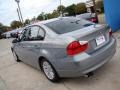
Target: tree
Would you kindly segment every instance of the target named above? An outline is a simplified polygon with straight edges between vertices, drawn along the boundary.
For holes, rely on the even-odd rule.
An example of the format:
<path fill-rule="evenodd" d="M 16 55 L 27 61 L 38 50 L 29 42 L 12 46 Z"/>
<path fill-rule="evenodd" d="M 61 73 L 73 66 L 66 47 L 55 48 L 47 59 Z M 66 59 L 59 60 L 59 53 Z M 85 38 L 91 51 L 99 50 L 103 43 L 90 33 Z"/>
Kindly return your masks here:
<path fill-rule="evenodd" d="M 4 33 L 5 32 L 10 31 L 12 29 L 8 26 L 6 26 L 1 23 L 0 24 L 0 32 Z"/>
<path fill-rule="evenodd" d="M 26 19 L 24 25 L 29 25 L 30 24 L 30 20 L 28 19 Z"/>
<path fill-rule="evenodd" d="M 71 5 L 67 7 L 66 7 L 65 11 L 68 12 L 68 16 L 72 16 L 76 15 L 75 10 L 76 5 L 74 4 Z"/>
<path fill-rule="evenodd" d="M 52 19 L 53 17 L 51 13 L 47 13 L 49 14 L 46 14 L 47 18 L 48 19 Z"/>
<path fill-rule="evenodd" d="M 36 17 L 35 16 L 30 20 L 32 21 L 36 21 Z"/>
<path fill-rule="evenodd" d="M 0 22 L 0 27 L 3 26 L 2 22 L 1 24 Z"/>
<path fill-rule="evenodd" d="M 49 13 L 44 15 L 46 18 L 47 19 L 57 18 L 59 15 L 58 11 L 56 10 L 55 10 L 51 13 Z"/>
<path fill-rule="evenodd" d="M 3 31 L 2 32 L 3 26 L 2 22 L 1 24 L 0 22 L 0 36 L 1 34 Z"/>
<path fill-rule="evenodd" d="M 40 21 L 44 20 L 43 15 L 43 13 L 42 13 L 38 15 L 37 20 L 41 20 Z"/>
<path fill-rule="evenodd" d="M 57 11 L 60 15 L 62 12 L 62 15 L 65 11 L 65 6 L 61 5 L 57 7 Z"/>
<path fill-rule="evenodd" d="M 52 17 L 55 18 L 57 18 L 59 16 L 59 12 L 58 14 L 57 10 L 54 10 L 52 13 Z"/>
<path fill-rule="evenodd" d="M 43 20 L 43 16 L 40 14 L 37 18 L 37 20 L 41 20 L 39 21 Z"/>
<path fill-rule="evenodd" d="M 96 1 L 96 8 L 101 10 L 101 13 L 104 12 L 104 8 L 103 1 L 102 0 L 100 1 Z"/>
<path fill-rule="evenodd" d="M 12 29 L 14 29 L 22 27 L 24 25 L 19 21 L 12 21 L 11 24 L 10 24 Z"/>
<path fill-rule="evenodd" d="M 85 3 L 80 3 L 76 5 L 75 8 L 75 13 L 78 14 L 86 13 L 87 11 L 87 7 L 86 9 Z"/>

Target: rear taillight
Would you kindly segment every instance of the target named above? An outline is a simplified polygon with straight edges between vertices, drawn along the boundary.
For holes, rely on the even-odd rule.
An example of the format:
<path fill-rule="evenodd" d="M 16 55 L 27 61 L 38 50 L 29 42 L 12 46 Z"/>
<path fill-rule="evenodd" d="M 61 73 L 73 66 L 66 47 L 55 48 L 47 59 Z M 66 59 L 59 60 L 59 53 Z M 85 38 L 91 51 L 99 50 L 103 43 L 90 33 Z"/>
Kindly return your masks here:
<path fill-rule="evenodd" d="M 96 19 L 94 18 L 91 19 L 92 22 L 96 22 Z"/>
<path fill-rule="evenodd" d="M 96 23 L 97 23 L 97 18 L 93 18 L 89 19 L 89 21 Z"/>
<path fill-rule="evenodd" d="M 109 33 L 110 38 L 112 35 L 112 30 L 110 28 Z"/>
<path fill-rule="evenodd" d="M 75 41 L 71 43 L 67 46 L 67 54 L 71 56 L 75 55 L 76 54 L 80 53 L 86 50 L 88 46 L 88 43 L 85 41 L 81 42 Z"/>

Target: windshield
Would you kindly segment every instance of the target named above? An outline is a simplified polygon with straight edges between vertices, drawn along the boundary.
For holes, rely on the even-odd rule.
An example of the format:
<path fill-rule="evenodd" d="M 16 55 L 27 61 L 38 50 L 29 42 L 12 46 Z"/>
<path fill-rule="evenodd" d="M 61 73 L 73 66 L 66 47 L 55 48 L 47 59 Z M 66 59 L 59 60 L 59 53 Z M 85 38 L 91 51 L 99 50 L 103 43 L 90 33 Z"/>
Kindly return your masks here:
<path fill-rule="evenodd" d="M 44 24 L 58 34 L 62 34 L 70 32 L 81 29 L 85 27 L 87 27 L 91 25 L 93 25 L 93 23 L 85 20 L 74 18 L 64 18 L 62 19 L 63 18 L 60 19 L 46 24 Z"/>

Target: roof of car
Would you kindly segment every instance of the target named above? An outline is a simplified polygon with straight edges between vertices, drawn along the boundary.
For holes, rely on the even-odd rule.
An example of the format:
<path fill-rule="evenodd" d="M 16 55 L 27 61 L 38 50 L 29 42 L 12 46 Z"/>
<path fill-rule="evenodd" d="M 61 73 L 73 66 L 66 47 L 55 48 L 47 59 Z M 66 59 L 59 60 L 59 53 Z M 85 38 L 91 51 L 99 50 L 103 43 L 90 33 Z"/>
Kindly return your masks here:
<path fill-rule="evenodd" d="M 55 18 L 47 20 L 42 21 L 32 24 L 33 25 L 45 24 L 58 20 L 63 20 L 69 18 L 76 18 L 74 17 L 57 17 L 59 18 Z"/>

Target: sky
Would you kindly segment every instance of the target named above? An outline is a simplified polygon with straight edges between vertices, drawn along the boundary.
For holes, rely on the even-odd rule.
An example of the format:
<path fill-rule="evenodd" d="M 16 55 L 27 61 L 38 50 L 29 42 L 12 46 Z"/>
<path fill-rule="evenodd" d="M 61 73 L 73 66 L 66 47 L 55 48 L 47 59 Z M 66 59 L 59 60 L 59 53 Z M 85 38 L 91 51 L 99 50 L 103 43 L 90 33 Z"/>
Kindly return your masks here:
<path fill-rule="evenodd" d="M 42 12 L 48 13 L 53 11 L 55 9 L 60 5 L 60 1 L 58 0 L 20 0 L 20 4 L 21 10 L 23 17 L 24 21 L 26 19 L 30 19 L 34 17 L 34 16 L 36 17 Z M 15 0 L 0 0 L 0 22 L 4 24 L 4 25 L 8 25 L 9 26 L 11 22 L 11 21 L 15 20 L 19 20 L 17 12 L 17 2 L 16 4 Z M 75 4 L 80 2 L 84 2 L 87 0 L 60 0 L 62 1 L 62 5 L 67 6 L 72 4 L 75 3 Z"/>

